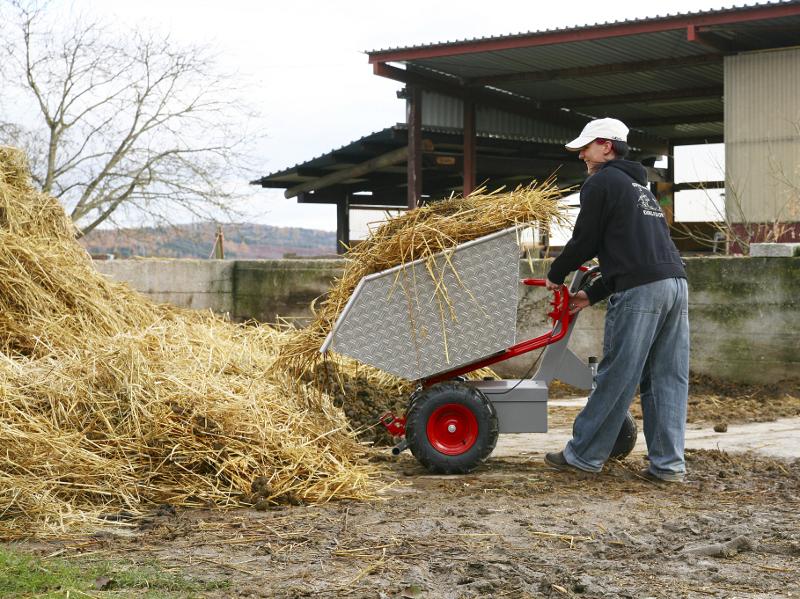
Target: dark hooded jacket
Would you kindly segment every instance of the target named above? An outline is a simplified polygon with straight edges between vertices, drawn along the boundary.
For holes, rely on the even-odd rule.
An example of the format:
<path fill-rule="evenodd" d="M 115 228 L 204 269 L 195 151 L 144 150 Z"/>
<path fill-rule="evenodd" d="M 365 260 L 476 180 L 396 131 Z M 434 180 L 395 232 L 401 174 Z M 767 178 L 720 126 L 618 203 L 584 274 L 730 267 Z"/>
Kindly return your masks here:
<path fill-rule="evenodd" d="M 587 289 L 587 294 L 592 304 L 614 293 L 659 280 L 676 277 L 687 278 L 679 253 L 671 239 L 663 212 L 647 186 L 646 170 L 639 162 L 617 159 L 603 164 L 598 171 L 586 180 L 580 191 L 580 210 L 571 238 L 554 262 L 547 276 L 552 283 L 561 284 L 567 275 L 592 258 L 598 257 L 602 276 L 598 283 Z"/>

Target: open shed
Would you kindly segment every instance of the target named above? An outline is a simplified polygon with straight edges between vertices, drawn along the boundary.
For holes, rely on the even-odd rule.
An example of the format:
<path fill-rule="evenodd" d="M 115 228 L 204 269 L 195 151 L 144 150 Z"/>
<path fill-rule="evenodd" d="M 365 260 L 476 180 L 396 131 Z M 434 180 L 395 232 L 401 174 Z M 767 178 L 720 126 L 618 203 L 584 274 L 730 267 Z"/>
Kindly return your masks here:
<path fill-rule="evenodd" d="M 671 222 L 673 192 L 692 187 L 717 188 L 734 186 L 732 179 L 674 185 L 673 162 L 675 146 L 734 141 L 726 146 L 727 172 L 733 164 L 753 164 L 767 144 L 778 153 L 771 157 L 789 174 L 788 196 L 800 176 L 792 171 L 800 162 L 800 0 L 789 1 L 551 30 L 372 51 L 367 54 L 375 74 L 405 83 L 400 95 L 407 103 L 407 122 L 373 134 L 327 154 L 252 182 L 263 186 L 286 188 L 286 197 L 298 197 L 299 201 L 337 204 L 340 241 L 347 242 L 348 212 L 351 207 L 412 208 L 429 197 L 469 192 L 482 182 L 492 186 L 545 178 L 559 166 L 558 183 L 568 185 L 581 181 L 582 171 L 563 147 L 592 117 L 615 116 L 631 127 L 629 141 L 635 157 L 651 167 L 659 156 L 667 156 L 667 168 L 650 170 L 651 181 Z M 741 217 L 767 225 L 786 208 L 781 199 L 763 197 L 763 186 L 735 197 Z M 759 89 L 751 89 L 746 73 L 759 72 Z"/>

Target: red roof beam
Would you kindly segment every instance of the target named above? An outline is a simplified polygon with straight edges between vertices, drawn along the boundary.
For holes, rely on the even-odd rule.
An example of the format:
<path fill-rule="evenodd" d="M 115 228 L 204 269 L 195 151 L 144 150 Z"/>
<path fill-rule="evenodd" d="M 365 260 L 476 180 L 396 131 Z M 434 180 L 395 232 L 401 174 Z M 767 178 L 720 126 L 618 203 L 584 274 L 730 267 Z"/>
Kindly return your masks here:
<path fill-rule="evenodd" d="M 718 52 L 720 55 L 734 52 L 738 49 L 732 42 L 712 33 L 707 32 L 694 25 L 687 26 L 687 41 L 700 45 Z"/>
<path fill-rule="evenodd" d="M 393 62 L 461 55 L 482 52 L 491 52 L 563 43 L 597 40 L 601 39 L 682 29 L 743 23 L 794 16 L 800 15 L 800 3 L 793 2 L 784 4 L 770 5 L 695 15 L 681 15 L 635 22 L 584 27 L 559 31 L 535 33 L 518 36 L 450 43 L 417 48 L 377 51 L 369 53 L 369 63 Z"/>

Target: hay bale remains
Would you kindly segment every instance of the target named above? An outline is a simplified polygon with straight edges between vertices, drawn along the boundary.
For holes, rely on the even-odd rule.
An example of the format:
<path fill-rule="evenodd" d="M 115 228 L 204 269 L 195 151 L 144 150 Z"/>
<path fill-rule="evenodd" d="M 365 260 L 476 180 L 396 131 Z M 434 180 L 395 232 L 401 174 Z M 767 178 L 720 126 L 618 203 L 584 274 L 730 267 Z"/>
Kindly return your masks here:
<path fill-rule="evenodd" d="M 122 285 L 108 281 L 94 269 L 88 255 L 75 240 L 75 230 L 57 200 L 34 190 L 21 151 L 0 147 L 0 446 L 0 539 L 67 534 L 86 526 L 99 527 L 114 513 L 137 514 L 143 506 L 166 503 L 179 506 L 223 506 L 243 503 L 322 502 L 335 498 L 371 498 L 380 490 L 341 410 L 335 408 L 330 398 L 274 365 L 278 348 L 290 338 L 290 332 L 266 326 L 234 325 L 217 316 L 154 304 Z"/>
<path fill-rule="evenodd" d="M 354 360 L 341 356 L 332 356 L 328 359 L 321 361 L 301 375 L 302 379 L 307 381 L 316 389 L 329 395 L 333 400 L 335 405 L 341 407 L 360 441 L 378 446 L 394 445 L 396 441 L 379 422 L 380 417 L 389 411 L 402 415 L 406 410 L 410 395 L 414 387 L 413 383 L 385 373 L 375 368 L 358 363 Z"/>

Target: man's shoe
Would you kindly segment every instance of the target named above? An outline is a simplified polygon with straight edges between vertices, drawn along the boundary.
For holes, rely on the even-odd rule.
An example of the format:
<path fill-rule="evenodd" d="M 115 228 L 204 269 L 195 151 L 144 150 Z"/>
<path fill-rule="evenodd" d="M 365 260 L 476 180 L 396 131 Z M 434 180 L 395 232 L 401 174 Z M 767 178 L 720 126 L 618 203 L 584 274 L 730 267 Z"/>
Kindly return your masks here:
<path fill-rule="evenodd" d="M 578 473 L 583 474 L 596 474 L 595 472 L 587 471 L 568 463 L 565 458 L 562 451 L 559 452 L 549 453 L 545 454 L 544 462 L 549 466 L 558 470 Z"/>
<path fill-rule="evenodd" d="M 675 483 L 682 484 L 686 483 L 686 479 L 685 474 L 654 474 L 648 467 L 640 472 L 640 476 L 648 480 L 659 483 Z"/>

